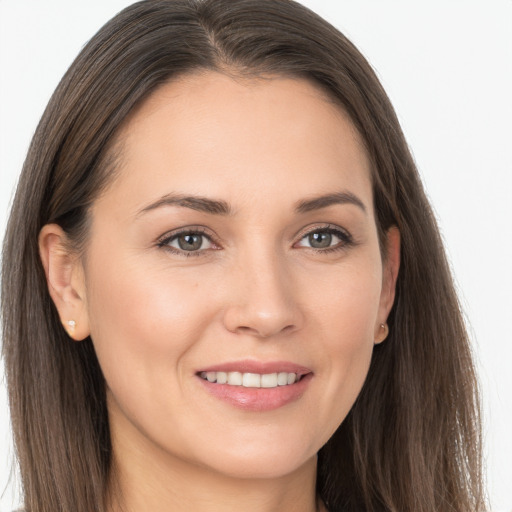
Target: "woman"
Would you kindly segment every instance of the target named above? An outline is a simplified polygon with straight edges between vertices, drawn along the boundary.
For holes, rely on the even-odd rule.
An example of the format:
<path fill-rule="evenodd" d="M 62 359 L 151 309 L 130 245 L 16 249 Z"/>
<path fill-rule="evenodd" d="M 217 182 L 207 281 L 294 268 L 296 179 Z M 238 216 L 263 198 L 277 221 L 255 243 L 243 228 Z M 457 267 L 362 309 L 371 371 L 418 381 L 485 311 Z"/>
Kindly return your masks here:
<path fill-rule="evenodd" d="M 391 105 L 369 65 L 345 37 L 302 6 L 285 0 L 200 1 L 147 1 L 132 5 L 107 24 L 86 46 L 59 85 L 36 132 L 17 191 L 5 241 L 2 283 L 5 355 L 13 425 L 27 511 L 86 510 L 272 510 L 380 511 L 483 510 L 476 384 L 467 338 L 435 222 Z"/>

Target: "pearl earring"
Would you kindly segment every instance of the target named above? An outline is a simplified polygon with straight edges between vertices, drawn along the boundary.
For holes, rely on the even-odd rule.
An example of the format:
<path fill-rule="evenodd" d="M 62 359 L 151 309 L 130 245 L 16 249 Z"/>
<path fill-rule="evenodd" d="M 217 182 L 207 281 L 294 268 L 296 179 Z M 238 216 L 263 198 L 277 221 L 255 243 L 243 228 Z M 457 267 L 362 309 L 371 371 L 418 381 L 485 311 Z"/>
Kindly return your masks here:
<path fill-rule="evenodd" d="M 74 320 L 70 320 L 66 322 L 69 330 L 72 333 L 74 333 L 76 326 L 76 322 Z"/>
<path fill-rule="evenodd" d="M 375 340 L 375 342 L 376 344 L 381 342 L 385 340 L 387 337 L 389 333 L 389 328 L 387 324 L 388 323 L 381 323 L 380 326 L 379 335 L 377 340 Z M 380 333 L 381 332 L 384 334 L 380 335 Z"/>

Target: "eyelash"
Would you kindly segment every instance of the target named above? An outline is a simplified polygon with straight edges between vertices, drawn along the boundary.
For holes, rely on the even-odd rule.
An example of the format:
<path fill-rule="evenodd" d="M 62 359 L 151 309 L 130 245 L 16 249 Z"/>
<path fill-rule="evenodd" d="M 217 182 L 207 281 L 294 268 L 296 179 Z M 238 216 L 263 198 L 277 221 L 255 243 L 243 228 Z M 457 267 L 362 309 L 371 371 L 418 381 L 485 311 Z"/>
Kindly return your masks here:
<path fill-rule="evenodd" d="M 201 256 L 205 249 L 194 251 L 187 251 L 178 249 L 171 246 L 169 244 L 183 235 L 196 235 L 207 238 L 214 246 L 217 245 L 212 236 L 206 233 L 206 229 L 193 227 L 189 228 L 186 228 L 163 236 L 162 238 L 158 240 L 157 246 L 179 256 L 190 257 L 194 257 Z"/>
<path fill-rule="evenodd" d="M 185 257 L 195 257 L 203 255 L 204 251 L 209 250 L 218 250 L 218 245 L 212 236 L 203 228 L 199 228 L 191 227 L 167 234 L 158 240 L 157 246 L 174 254 Z M 303 248 L 314 252 L 323 254 L 336 252 L 348 249 L 355 244 L 354 240 L 351 234 L 344 230 L 334 225 L 324 225 L 311 228 L 301 234 L 298 241 L 293 246 L 315 233 L 321 233 L 333 235 L 342 241 L 331 247 L 323 248 L 305 247 Z M 195 235 L 207 238 L 213 246 L 217 246 L 216 248 L 202 249 L 191 251 L 181 250 L 171 246 L 169 244 L 183 235 Z"/>
<path fill-rule="evenodd" d="M 309 236 L 315 233 L 321 233 L 333 235 L 340 239 L 341 242 L 333 246 L 325 248 L 304 247 L 317 253 L 319 252 L 323 254 L 336 252 L 345 250 L 355 245 L 354 239 L 350 233 L 334 225 L 323 225 L 321 226 L 316 226 L 307 230 L 307 231 L 300 235 L 299 242 L 302 241 Z"/>

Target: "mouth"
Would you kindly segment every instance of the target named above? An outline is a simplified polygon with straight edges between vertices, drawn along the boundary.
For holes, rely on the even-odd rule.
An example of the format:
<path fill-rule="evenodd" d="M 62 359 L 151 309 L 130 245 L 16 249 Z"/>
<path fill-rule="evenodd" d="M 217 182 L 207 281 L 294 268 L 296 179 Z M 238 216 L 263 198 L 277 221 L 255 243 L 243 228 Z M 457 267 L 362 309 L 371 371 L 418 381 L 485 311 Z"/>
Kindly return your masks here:
<path fill-rule="evenodd" d="M 211 395 L 239 409 L 258 412 L 274 410 L 295 401 L 299 400 L 306 391 L 313 376 L 313 372 L 307 368 L 286 362 L 262 363 L 251 361 L 243 361 L 243 362 L 229 363 L 199 370 L 196 374 L 206 391 Z"/>

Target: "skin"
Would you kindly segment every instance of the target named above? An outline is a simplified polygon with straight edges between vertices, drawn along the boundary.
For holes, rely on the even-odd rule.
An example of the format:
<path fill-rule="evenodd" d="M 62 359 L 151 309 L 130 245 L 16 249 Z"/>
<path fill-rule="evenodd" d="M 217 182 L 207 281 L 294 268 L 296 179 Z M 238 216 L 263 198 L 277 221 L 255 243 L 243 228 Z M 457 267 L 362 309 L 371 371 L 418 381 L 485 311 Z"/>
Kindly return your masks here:
<path fill-rule="evenodd" d="M 280 77 L 239 81 L 215 72 L 203 72 L 163 85 L 136 111 L 119 135 L 122 152 L 118 177 L 93 204 L 86 259 L 68 252 L 63 231 L 56 225 L 45 225 L 40 236 L 41 254 L 53 300 L 64 323 L 74 318 L 76 327 L 67 331 L 76 341 L 91 336 L 105 376 L 115 464 L 109 504 L 111 511 L 119 510 L 120 495 L 125 511 L 209 510 L 214 511 L 310 511 L 322 509 L 315 496 L 316 454 L 347 415 L 365 381 L 374 345 L 386 336 L 379 324 L 385 323 L 393 302 L 399 257 L 399 233 L 393 228 L 387 233 L 388 257 L 382 260 L 373 208 L 370 165 L 358 134 L 344 112 L 307 81 Z M 239 360 L 289 361 L 309 368 L 313 374 L 303 394 L 294 401 L 271 411 L 245 411 L 208 394 L 196 372 L 203 367 Z M 230 214 L 208 213 L 178 204 L 147 208 L 168 194 L 206 197 L 229 204 Z M 180 252 L 177 238 L 165 245 L 159 242 L 180 228 L 204 230 L 203 246 L 198 251 Z M 344 202 L 297 212 L 297 204 L 328 193 L 350 193 L 362 203 Z M 328 249 L 311 247 L 310 233 L 325 234 L 328 227 L 341 230 L 342 236 L 333 235 Z"/>

